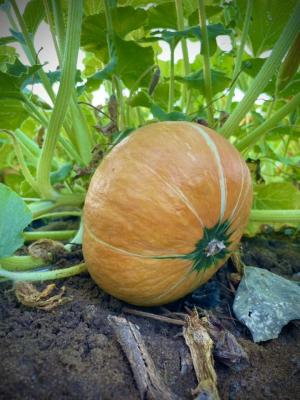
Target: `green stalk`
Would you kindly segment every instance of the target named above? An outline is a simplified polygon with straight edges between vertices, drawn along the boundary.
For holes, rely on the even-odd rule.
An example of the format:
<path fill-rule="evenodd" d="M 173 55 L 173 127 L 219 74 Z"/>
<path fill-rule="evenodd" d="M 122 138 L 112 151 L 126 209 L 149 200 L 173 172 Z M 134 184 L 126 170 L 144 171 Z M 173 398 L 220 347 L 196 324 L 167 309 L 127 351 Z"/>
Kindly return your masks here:
<path fill-rule="evenodd" d="M 205 96 L 208 114 L 208 118 L 209 126 L 212 127 L 214 126 L 214 111 L 213 106 L 212 85 L 210 63 L 209 45 L 207 28 L 206 23 L 206 17 L 204 0 L 198 0 L 199 16 L 199 21 L 202 35 L 202 39 L 201 43 L 203 55 L 203 62 L 204 84 Z"/>
<path fill-rule="evenodd" d="M 20 12 L 15 0 L 10 0 L 17 19 L 18 23 L 20 27 L 27 47 L 30 52 L 26 52 L 31 64 L 41 64 L 35 50 L 33 43 L 28 30 L 25 22 Z M 55 94 L 53 90 L 50 82 L 46 74 L 43 69 L 41 69 L 37 72 L 49 96 L 53 103 L 55 102 Z"/>
<path fill-rule="evenodd" d="M 46 199 L 55 199 L 58 195 L 51 186 L 50 179 L 51 161 L 54 155 L 55 148 L 70 101 L 72 95 L 75 82 L 75 76 L 78 52 L 80 43 L 81 24 L 82 16 L 82 0 L 72 0 L 69 4 L 68 22 L 66 40 L 66 47 L 64 53 L 61 81 L 54 107 L 50 120 L 48 130 L 45 137 L 45 141 L 42 150 L 37 172 L 37 180 L 42 196 Z"/>
<path fill-rule="evenodd" d="M 183 5 L 183 1 L 181 0 L 175 0 L 177 17 L 177 26 L 179 31 L 183 31 L 184 29 L 184 20 Z M 189 57 L 188 53 L 187 42 L 185 38 L 182 38 L 181 41 L 183 57 L 184 73 L 185 77 L 186 76 L 190 73 L 190 68 Z M 183 83 L 183 96 L 182 94 L 183 101 L 183 105 L 185 105 L 186 111 L 188 114 L 188 110 L 187 110 L 189 102 L 190 94 L 190 90 Z"/>
<path fill-rule="evenodd" d="M 50 8 L 50 5 L 48 0 L 43 0 L 44 10 L 45 8 L 45 14 L 47 18 L 50 29 L 52 40 L 54 44 L 55 49 L 60 65 L 61 63 L 61 55 L 59 47 L 57 42 L 56 37 L 54 26 L 54 24 Z"/>
<path fill-rule="evenodd" d="M 284 117 L 290 113 L 299 106 L 300 102 L 300 93 L 298 93 L 292 100 L 273 114 L 273 116 L 266 120 L 263 124 L 259 126 L 250 133 L 240 140 L 235 143 L 235 147 L 241 152 L 246 150 L 248 147 L 252 146 L 265 134 L 270 130 L 276 127 L 278 123 L 282 121 Z"/>
<path fill-rule="evenodd" d="M 37 144 L 32 140 L 18 128 L 19 129 L 16 129 L 14 133 L 16 138 L 18 139 L 18 141 L 28 148 L 28 149 L 35 157 L 39 157 L 41 151 Z"/>
<path fill-rule="evenodd" d="M 34 258 L 30 256 L 10 256 L 12 257 L 1 258 L 1 267 L 9 271 L 21 271 L 28 270 L 39 267 L 45 265 L 45 261 L 41 258 Z"/>
<path fill-rule="evenodd" d="M 49 122 L 47 117 L 42 113 L 36 105 L 27 98 L 27 96 L 23 95 L 23 100 L 25 104 L 31 112 L 32 117 L 34 117 L 42 126 L 46 128 L 47 127 Z"/>
<path fill-rule="evenodd" d="M 72 125 L 75 133 L 75 137 L 78 151 L 79 151 L 81 159 L 85 165 L 88 165 L 91 160 L 92 156 L 92 146 L 90 136 L 90 130 L 82 111 L 78 104 L 77 105 L 76 98 L 74 92 L 73 92 L 70 104 L 71 117 L 72 121 Z"/>
<path fill-rule="evenodd" d="M 26 164 L 22 150 L 20 145 L 16 137 L 13 132 L 9 131 L 10 130 L 1 129 L 0 131 L 5 133 L 9 135 L 12 138 L 15 152 L 19 163 L 20 167 L 25 179 L 28 183 L 33 189 L 35 191 L 39 194 L 39 189 L 36 182 Z"/>
<path fill-rule="evenodd" d="M 65 41 L 66 32 L 65 27 L 63 16 L 63 11 L 61 3 L 61 0 L 52 0 L 52 7 L 54 18 L 55 27 L 58 38 L 60 53 L 62 54 L 64 53 Z"/>
<path fill-rule="evenodd" d="M 250 222 L 255 222 L 276 223 L 300 223 L 300 210 L 251 210 L 250 218 Z"/>
<path fill-rule="evenodd" d="M 170 44 L 170 71 L 169 90 L 169 94 L 168 111 L 169 113 L 173 111 L 174 101 L 174 93 L 175 89 L 174 72 L 175 68 L 174 57 L 175 47 L 174 38 Z"/>
<path fill-rule="evenodd" d="M 243 99 L 238 105 L 223 126 L 219 131 L 223 136 L 228 137 L 234 134 L 240 122 L 251 108 L 258 96 L 266 86 L 280 65 L 281 61 L 298 34 L 300 22 L 300 2 L 299 2 L 287 24 L 276 43 L 269 58 L 265 62 L 255 79 L 253 80 L 251 85 Z"/>
<path fill-rule="evenodd" d="M 90 130 L 85 118 L 76 100 L 75 92 L 74 90 L 70 104 L 70 110 L 72 125 L 75 135 L 75 140 L 77 149 L 80 155 L 79 159 L 80 158 L 86 166 L 91 161 L 92 153 L 92 144 L 90 138 Z M 62 59 L 61 55 L 64 51 L 65 43 L 65 28 L 63 18 L 63 12 L 60 1 L 53 1 L 53 11 L 55 22 L 53 22 L 51 13 L 49 8 L 49 14 L 48 19 L 52 35 L 60 65 L 62 65 Z M 55 27 L 57 32 L 60 45 L 59 47 L 56 40 L 55 31 Z M 47 0 L 43 1 L 48 4 Z"/>
<path fill-rule="evenodd" d="M 34 219 L 41 215 L 49 212 L 57 208 L 66 206 L 73 207 L 82 207 L 83 201 L 84 203 L 85 194 L 79 193 L 74 194 L 68 194 L 61 195 L 57 198 L 55 202 L 53 201 L 42 201 L 31 203 L 29 206 Z"/>
<path fill-rule="evenodd" d="M 234 96 L 234 91 L 237 84 L 239 80 L 238 78 L 238 74 L 240 73 L 242 63 L 242 59 L 247 38 L 251 19 L 252 15 L 253 4 L 253 0 L 248 0 L 247 2 L 247 6 L 246 11 L 240 43 L 236 59 L 235 60 L 235 65 L 233 75 L 233 83 L 228 94 L 227 99 L 226 110 L 229 114 L 230 110 L 233 96 Z"/>
<path fill-rule="evenodd" d="M 66 278 L 72 276 L 77 275 L 85 271 L 86 271 L 86 267 L 84 263 L 82 263 L 71 267 L 55 270 L 50 271 L 28 272 L 13 272 L 0 268 L 0 276 L 7 278 L 13 281 L 42 281 L 59 279 Z"/>
<path fill-rule="evenodd" d="M 64 231 L 41 231 L 27 232 L 23 232 L 23 237 L 26 242 L 34 241 L 37 240 L 42 239 L 63 240 L 67 240 L 71 238 L 75 235 L 77 231 L 75 230 L 66 230 Z"/>

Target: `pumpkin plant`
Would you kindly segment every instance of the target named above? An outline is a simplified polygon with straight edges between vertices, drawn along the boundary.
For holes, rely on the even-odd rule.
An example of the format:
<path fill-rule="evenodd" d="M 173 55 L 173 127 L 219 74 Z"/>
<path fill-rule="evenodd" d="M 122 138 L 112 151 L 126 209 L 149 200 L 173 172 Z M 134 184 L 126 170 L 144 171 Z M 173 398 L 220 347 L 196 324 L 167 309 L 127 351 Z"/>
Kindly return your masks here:
<path fill-rule="evenodd" d="M 180 297 L 206 281 L 225 261 L 234 250 L 245 229 L 248 234 L 256 234 L 266 225 L 295 234 L 300 219 L 299 170 L 299 42 L 300 6 L 298 1 L 206 1 L 158 0 L 150 3 L 142 0 L 104 0 L 96 3 L 87 1 L 31 0 L 24 4 L 15 0 L 0 0 L 1 18 L 9 27 L 9 33 L 0 38 L 0 232 L 0 280 L 45 280 L 70 276 L 82 272 L 86 267 L 84 263 L 63 269 L 44 268 L 50 262 L 28 255 L 14 255 L 23 243 L 45 238 L 64 241 L 66 250 L 71 251 L 73 243 L 81 243 L 83 230 L 83 248 L 87 266 L 93 277 L 104 289 L 121 298 L 139 304 L 160 304 Z M 40 59 L 44 49 L 36 49 L 35 40 L 41 27 L 47 25 L 56 53 L 58 68 L 50 72 Z M 39 225 L 51 226 L 51 221 L 68 221 L 76 219 L 78 230 L 39 230 Z M 93 99 L 100 91 L 104 92 L 106 100 L 99 107 Z M 201 49 L 193 60 L 191 50 L 195 44 L 201 44 Z M 171 56 L 163 62 L 160 52 L 165 47 Z M 83 56 L 83 66 L 78 70 L 77 62 L 79 50 Z M 36 93 L 37 85 L 42 86 L 47 98 Z M 79 222 L 87 192 L 83 221 Z M 183 56 L 177 60 L 176 51 L 181 47 Z M 222 37 L 228 41 L 225 49 L 219 41 Z M 16 48 L 23 50 L 22 62 Z M 246 165 L 246 161 L 251 171 L 251 180 Z M 246 226 L 251 205 L 250 220 Z"/>

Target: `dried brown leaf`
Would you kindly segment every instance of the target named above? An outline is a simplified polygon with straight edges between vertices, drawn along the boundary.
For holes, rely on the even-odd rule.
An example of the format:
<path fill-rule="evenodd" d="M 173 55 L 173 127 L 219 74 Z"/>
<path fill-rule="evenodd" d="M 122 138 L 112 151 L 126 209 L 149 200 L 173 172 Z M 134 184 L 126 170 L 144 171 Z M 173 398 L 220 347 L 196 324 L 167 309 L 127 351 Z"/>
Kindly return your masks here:
<path fill-rule="evenodd" d="M 187 317 L 187 326 L 183 328 L 183 333 L 187 346 L 189 347 L 192 358 L 194 368 L 198 382 L 198 386 L 192 391 L 192 394 L 197 394 L 206 399 L 215 400 L 220 400 L 217 387 L 217 376 L 214 368 L 213 349 L 213 342 L 203 322 L 206 320 L 206 317 L 199 319 L 198 313 L 195 310 L 191 315 Z"/>
<path fill-rule="evenodd" d="M 52 296 L 50 296 L 52 292 L 56 289 L 56 284 L 51 284 L 47 285 L 46 288 L 40 291 L 32 284 L 28 282 L 17 282 L 15 285 L 15 293 L 17 298 L 19 302 L 28 307 L 36 308 L 45 310 L 49 311 L 71 300 L 71 298 L 64 296 L 66 290 L 64 286 L 60 289 L 58 293 Z"/>

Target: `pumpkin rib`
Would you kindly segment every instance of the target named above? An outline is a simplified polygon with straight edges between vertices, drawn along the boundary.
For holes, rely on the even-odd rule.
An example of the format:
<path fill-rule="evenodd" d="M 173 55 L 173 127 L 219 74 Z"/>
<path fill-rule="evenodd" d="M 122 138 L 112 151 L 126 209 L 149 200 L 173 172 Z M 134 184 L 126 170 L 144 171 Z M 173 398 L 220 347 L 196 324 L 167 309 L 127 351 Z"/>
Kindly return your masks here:
<path fill-rule="evenodd" d="M 220 155 L 217 147 L 213 140 L 207 132 L 199 126 L 195 126 L 195 125 L 191 123 L 191 125 L 194 129 L 200 133 L 211 150 L 211 151 L 215 158 L 218 170 L 220 188 L 221 198 L 220 220 L 222 221 L 223 220 L 227 204 L 227 188 L 226 181 L 224 176 L 222 163 Z"/>
<path fill-rule="evenodd" d="M 201 227 L 204 228 L 204 225 L 202 219 L 194 208 L 190 201 L 186 196 L 180 189 L 178 186 L 174 186 L 170 184 L 166 181 L 155 171 L 150 167 L 147 165 L 143 165 L 144 169 L 145 168 L 149 171 L 155 176 L 159 179 L 177 195 L 191 212 L 193 213 L 196 218 L 200 223 Z"/>
<path fill-rule="evenodd" d="M 172 293 L 173 290 L 178 289 L 189 277 L 191 273 L 196 272 L 192 269 L 194 268 L 189 268 L 187 271 L 186 275 L 185 273 L 181 280 L 179 280 L 176 284 L 169 288 L 164 292 L 157 296 L 156 295 L 156 300 L 158 300 L 167 295 L 171 295 L 169 294 Z"/>
<path fill-rule="evenodd" d="M 239 222 L 242 215 L 238 215 L 243 208 L 246 201 L 249 196 L 249 192 L 251 195 L 252 190 L 252 186 L 251 181 L 248 180 L 248 184 L 244 189 L 244 195 L 242 200 L 236 213 L 235 214 L 234 218 L 235 218 L 230 225 L 231 227 Z M 231 236 L 233 232 L 229 234 Z"/>
<path fill-rule="evenodd" d="M 237 213 L 237 209 L 238 210 L 242 207 L 239 204 L 243 192 L 245 179 L 244 168 L 242 168 L 242 181 L 240 190 L 239 194 L 235 203 L 236 203 L 234 208 L 231 213 L 230 217 L 228 218 L 230 222 L 231 222 Z M 239 161 L 241 166 L 242 166 L 242 160 L 240 157 Z M 238 207 L 239 205 L 240 207 Z"/>
<path fill-rule="evenodd" d="M 85 226 L 85 230 L 90 236 L 93 240 L 102 245 L 107 247 L 113 251 L 117 252 L 121 254 L 133 257 L 148 259 L 171 259 L 178 258 L 178 259 L 182 258 L 185 254 L 181 254 L 161 255 L 157 255 L 155 254 L 149 255 L 134 253 L 117 247 L 100 239 L 93 233 L 89 227 Z"/>

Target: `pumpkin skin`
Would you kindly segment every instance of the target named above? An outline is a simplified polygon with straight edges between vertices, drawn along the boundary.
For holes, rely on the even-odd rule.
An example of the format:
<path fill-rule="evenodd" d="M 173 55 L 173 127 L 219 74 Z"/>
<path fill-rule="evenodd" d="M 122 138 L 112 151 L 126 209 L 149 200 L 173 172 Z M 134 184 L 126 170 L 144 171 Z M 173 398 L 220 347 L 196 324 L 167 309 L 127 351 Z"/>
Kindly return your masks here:
<path fill-rule="evenodd" d="M 252 201 L 252 183 L 247 165 L 232 144 L 211 129 L 194 123 L 176 121 L 155 123 L 138 129 L 114 148 L 102 161 L 91 180 L 84 207 L 83 253 L 88 270 L 95 281 L 101 288 L 117 298 L 136 305 L 150 306 L 164 304 L 181 298 L 207 281 L 224 263 L 237 246 L 247 223 Z"/>

